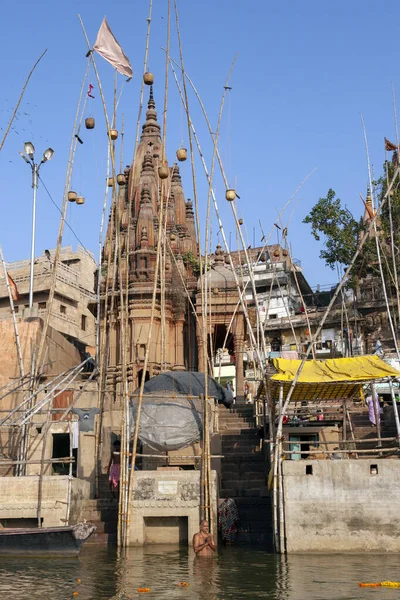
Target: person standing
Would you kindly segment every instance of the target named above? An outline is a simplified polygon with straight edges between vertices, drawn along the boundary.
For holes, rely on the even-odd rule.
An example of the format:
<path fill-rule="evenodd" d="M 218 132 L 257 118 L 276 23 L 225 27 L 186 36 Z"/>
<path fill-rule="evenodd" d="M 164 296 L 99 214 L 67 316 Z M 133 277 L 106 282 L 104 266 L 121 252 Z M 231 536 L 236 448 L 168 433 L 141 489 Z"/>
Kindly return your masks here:
<path fill-rule="evenodd" d="M 369 418 L 371 425 L 371 427 L 376 426 L 377 422 L 380 423 L 380 417 L 382 410 L 380 406 L 379 399 L 377 394 L 371 390 L 371 393 L 367 396 L 366 401 L 369 411 Z"/>
<path fill-rule="evenodd" d="M 237 532 L 237 523 L 239 520 L 239 515 L 236 503 L 233 498 L 225 498 L 220 500 L 218 514 L 218 525 L 222 539 L 226 545 L 230 545 L 235 544 Z"/>

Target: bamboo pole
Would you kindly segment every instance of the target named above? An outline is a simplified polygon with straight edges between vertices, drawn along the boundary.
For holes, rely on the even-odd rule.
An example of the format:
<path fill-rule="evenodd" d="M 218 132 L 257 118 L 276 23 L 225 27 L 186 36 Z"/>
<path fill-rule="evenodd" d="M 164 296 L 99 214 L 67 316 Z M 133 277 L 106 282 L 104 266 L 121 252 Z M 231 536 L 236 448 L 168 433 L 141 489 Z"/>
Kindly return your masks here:
<path fill-rule="evenodd" d="M 19 368 L 20 374 L 20 378 L 25 379 L 26 375 L 25 374 L 22 353 L 20 340 L 14 305 L 14 302 L 11 290 L 6 266 L 3 253 L 1 246 L 0 247 L 0 258 L 2 265 L 4 276 L 8 294 L 10 305 L 12 317 L 14 331 L 15 341 L 17 353 L 17 357 Z"/>
<path fill-rule="evenodd" d="M 345 283 L 352 270 L 357 259 L 362 249 L 372 230 L 373 224 L 375 223 L 379 213 L 378 209 L 370 222 L 369 229 L 365 231 L 358 245 L 358 247 L 346 271 L 338 285 L 324 314 L 321 319 L 320 323 L 315 332 L 312 341 L 313 344 L 318 337 L 333 306 Z M 278 440 L 282 434 L 283 418 L 291 399 L 294 390 L 302 371 L 311 349 L 309 345 L 292 382 L 284 403 L 282 414 L 279 419 L 276 436 Z M 382 209 L 393 186 L 394 182 L 400 171 L 399 167 L 397 167 L 392 180 L 385 194 L 380 207 Z"/>
<path fill-rule="evenodd" d="M 395 437 L 390 437 L 380 438 L 362 438 L 354 440 L 342 440 L 339 442 L 335 440 L 330 441 L 330 440 L 319 441 L 318 444 L 320 446 L 326 446 L 333 445 L 337 446 L 340 442 L 341 445 L 352 445 L 356 440 L 357 444 L 376 442 L 384 440 L 386 442 L 390 442 L 395 441 L 399 438 Z M 295 441 L 296 445 L 309 445 L 311 441 L 307 440 L 299 440 Z M 284 442 L 289 445 L 293 442 Z M 295 453 L 296 455 L 296 451 L 292 451 Z M 349 451 L 352 452 L 351 448 Z M 271 441 L 270 439 L 266 441 Z"/>
<path fill-rule="evenodd" d="M 342 403 L 343 409 L 343 422 L 342 439 L 343 441 L 347 439 L 346 417 L 346 400 L 343 400 L 343 405 Z"/>
<path fill-rule="evenodd" d="M 20 412 L 23 406 L 35 397 L 42 391 L 50 386 L 46 384 L 39 388 L 20 404 L 18 406 L 8 413 L 6 417 L 0 421 L 0 426 L 4 424 L 11 416 L 17 412 Z M 51 384 L 54 387 L 49 390 L 48 395 L 52 393 L 53 389 L 55 389 L 55 384 L 59 385 L 59 380 L 63 377 L 68 373 L 70 373 L 78 367 L 72 367 L 54 378 Z"/>
<path fill-rule="evenodd" d="M 42 460 L 31 460 L 0 460 L 0 466 L 23 464 L 28 465 L 26 464 L 34 465 L 41 464 Z M 70 457 L 63 457 L 59 458 L 46 459 L 44 460 L 44 464 L 65 463 L 69 464 L 70 460 Z"/>
<path fill-rule="evenodd" d="M 9 122 L 3 137 L 0 143 L 0 152 L 3 147 L 17 112 L 24 95 L 26 88 L 33 73 L 39 63 L 48 50 L 46 48 L 37 60 L 29 73 L 22 90 L 11 118 Z"/>
<path fill-rule="evenodd" d="M 282 549 L 279 523 L 280 519 L 278 516 L 278 508 L 280 512 L 281 499 L 280 496 L 278 474 L 278 470 L 280 467 L 279 463 L 280 459 L 280 454 L 281 442 L 279 437 L 275 442 L 273 468 L 273 518 L 275 551 L 280 553 Z M 281 417 L 283 406 L 283 385 L 281 385 L 279 389 L 279 398 L 278 402 L 279 412 L 279 418 Z"/>
<path fill-rule="evenodd" d="M 24 379 L 25 375 L 23 359 L 19 334 L 14 305 L 14 302 L 8 277 L 8 274 L 1 246 L 0 247 L 0 259 L 2 264 L 10 305 L 13 324 L 15 341 L 17 354 L 18 366 L 19 364 L 20 377 Z M 26 429 L 25 427 L 21 433 L 21 438 L 18 453 L 19 458 L 23 458 L 24 454 L 24 448 L 26 444 Z M 23 475 L 23 470 L 18 466 L 16 475 Z M 26 395 L 24 390 L 24 400 Z"/>
<path fill-rule="evenodd" d="M 143 74 L 147 71 L 148 65 L 148 60 L 149 46 L 152 16 L 153 0 L 149 0 L 149 14 L 147 18 L 147 25 L 146 42 L 144 58 Z M 139 140 L 140 128 L 141 116 L 143 104 L 144 90 L 145 83 L 142 78 L 141 91 L 139 105 L 138 117 L 136 127 L 135 144 L 133 160 L 134 158 L 135 160 L 136 152 Z"/>
<path fill-rule="evenodd" d="M 354 444 L 356 443 L 356 439 L 354 434 L 354 430 L 351 418 L 351 415 L 349 411 L 346 406 L 346 413 L 349 425 L 349 429 L 350 429 L 352 441 Z M 358 458 L 358 456 L 356 452 L 355 454 L 355 458 Z M 354 448 L 356 448 L 356 445 L 354 445 Z"/>
<path fill-rule="evenodd" d="M 43 361 L 44 349 L 49 323 L 51 312 L 55 294 L 57 269 L 59 262 L 64 228 L 68 203 L 68 192 L 71 182 L 73 166 L 77 144 L 78 143 L 75 135 L 78 123 L 80 108 L 82 101 L 84 89 L 89 69 L 89 61 L 88 61 L 84 78 L 81 87 L 73 128 L 70 145 L 67 170 L 64 191 L 56 248 L 53 263 L 53 275 L 47 305 L 47 312 L 39 344 L 37 359 L 37 370 L 40 370 Z"/>
<path fill-rule="evenodd" d="M 127 520 L 129 522 L 132 509 L 132 503 L 134 480 L 134 470 L 136 459 L 136 454 L 140 421 L 141 411 L 145 381 L 145 376 L 147 369 L 149 358 L 152 332 L 157 294 L 158 280 L 160 261 L 162 237 L 160 234 L 163 220 L 163 211 L 164 205 L 163 198 L 161 198 L 159 216 L 159 233 L 157 243 L 157 249 L 152 298 L 150 320 L 147 339 L 146 348 L 142 372 L 137 410 L 134 430 L 131 467 L 129 477 Z M 162 183 L 164 190 L 166 180 Z"/>
<path fill-rule="evenodd" d="M 57 396 L 64 391 L 76 378 L 82 371 L 84 365 L 88 359 L 85 360 L 85 361 L 76 367 L 70 374 L 65 377 L 59 382 L 58 386 L 63 385 L 63 388 L 55 395 Z M 20 425 L 24 425 L 28 421 L 40 410 L 47 404 L 50 404 L 51 399 L 51 395 L 56 387 L 54 386 L 51 392 L 49 392 L 41 402 L 31 409 L 21 422 Z"/>
<path fill-rule="evenodd" d="M 361 449 L 357 450 L 357 453 L 362 454 L 374 455 L 376 454 L 380 455 L 383 453 L 398 453 L 398 445 L 391 447 L 381 447 L 370 449 Z M 283 454 L 289 456 L 293 454 L 310 455 L 317 455 L 322 453 L 321 451 L 317 450 L 302 451 L 298 450 L 299 451 L 283 451 Z M 334 451 L 335 453 L 342 454 L 355 454 L 355 451 L 352 449 L 339 449 Z"/>
<path fill-rule="evenodd" d="M 285 529 L 285 509 L 284 500 L 283 477 L 283 458 L 284 456 L 282 452 L 282 439 L 280 439 L 279 444 L 279 488 L 278 486 L 279 494 L 279 525 L 280 547 L 280 554 L 286 554 Z"/>
<path fill-rule="evenodd" d="M 84 36 L 86 40 L 89 52 L 89 56 L 92 63 L 100 93 L 107 130 L 108 133 L 110 130 L 110 126 L 105 99 L 101 82 L 90 44 L 81 16 L 78 14 Z M 114 303 L 114 295 L 116 276 L 117 255 L 118 245 L 118 235 L 116 235 L 116 247 L 114 251 L 113 280 L 112 296 L 111 299 L 110 316 L 112 314 Z M 116 181 L 115 158 L 115 147 L 109 135 L 108 142 L 111 161 L 112 177 L 115 183 Z M 105 379 L 106 375 L 105 368 L 105 360 L 103 366 L 103 377 L 100 382 L 101 388 L 105 389 Z M 114 184 L 112 190 L 113 206 L 116 206 L 116 185 Z M 104 352 L 108 354 L 109 343 L 107 333 L 104 348 Z M 98 485 L 99 472 L 98 471 L 96 480 Z M 106 314 L 105 317 L 107 322 L 107 311 L 105 307 Z M 122 508 L 119 504 L 119 514 Z M 99 465 L 97 460 L 97 469 L 99 469 Z"/>
<path fill-rule="evenodd" d="M 72 425 L 70 420 L 68 424 L 69 434 L 69 438 L 70 460 L 69 466 L 68 485 L 67 497 L 66 520 L 66 525 L 69 525 L 71 505 L 72 495 L 72 483 L 73 475 L 72 477 L 73 459 L 73 453 L 72 446 L 73 442 Z"/>
<path fill-rule="evenodd" d="M 396 333 L 393 325 L 393 321 L 388 300 L 385 278 L 383 270 L 376 223 L 376 218 L 371 220 L 373 228 L 375 241 L 380 273 L 381 277 L 382 288 L 384 295 L 388 318 L 398 360 L 400 361 L 400 353 Z M 374 191 L 372 179 L 368 143 L 365 125 L 362 114 L 361 118 L 364 136 L 368 171 L 369 184 L 372 197 L 374 201 Z M 390 201 L 390 192 L 388 198 L 388 204 Z M 378 213 L 378 208 L 376 208 L 376 213 Z"/>
<path fill-rule="evenodd" d="M 191 164 L 193 191 L 193 198 L 195 210 L 195 217 L 196 233 L 199 246 L 201 242 L 201 236 L 197 190 L 197 182 L 195 166 L 193 140 L 189 107 L 189 100 L 187 90 L 186 81 L 183 77 L 183 86 L 184 102 L 188 131 Z M 202 367 L 204 374 L 205 387 L 204 394 L 206 403 L 208 396 L 208 381 L 207 377 L 208 371 L 208 366 L 207 355 L 208 353 L 206 336 L 207 326 L 206 320 L 208 315 L 204 312 L 205 305 L 204 294 L 205 289 L 204 278 L 204 272 L 202 252 L 199 251 L 200 282 L 202 309 L 203 315 L 201 321 L 202 329 L 202 345 L 203 363 Z M 210 491 L 206 479 L 206 464 L 207 442 L 205 438 L 206 430 L 206 422 L 203 425 L 203 459 L 201 469 L 201 487 L 204 507 L 209 505 L 207 498 Z M 180 60 L 180 67 L 183 73 L 185 72 L 183 54 L 183 50 L 181 37 L 177 4 L 176 0 L 174 0 L 174 8 L 178 40 Z M 166 56 L 169 64 L 169 46 L 166 50 Z M 209 523 L 211 533 L 213 524 Z M 203 408 L 203 413 L 206 414 L 206 409 Z M 206 513 L 202 513 L 204 518 Z"/>
<path fill-rule="evenodd" d="M 46 419 L 46 422 L 42 429 L 42 447 L 40 465 L 39 479 L 38 484 L 38 495 L 37 514 L 38 528 L 41 528 L 42 525 L 41 520 L 42 498 L 43 494 L 43 488 L 44 466 L 45 454 L 47 442 L 47 438 L 51 423 L 51 405 L 49 402 Z"/>

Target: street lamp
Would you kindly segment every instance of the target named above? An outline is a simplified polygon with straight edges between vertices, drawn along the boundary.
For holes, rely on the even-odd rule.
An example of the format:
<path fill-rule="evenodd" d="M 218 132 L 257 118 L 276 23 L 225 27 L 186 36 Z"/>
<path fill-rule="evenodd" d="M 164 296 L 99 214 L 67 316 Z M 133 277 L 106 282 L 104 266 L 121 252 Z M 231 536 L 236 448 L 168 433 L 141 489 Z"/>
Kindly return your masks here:
<path fill-rule="evenodd" d="M 33 290 L 34 268 L 35 240 L 36 220 L 36 201 L 38 182 L 38 176 L 41 165 L 51 159 L 54 153 L 53 148 L 48 148 L 43 154 L 43 156 L 39 164 L 35 163 L 34 156 L 35 150 L 34 145 L 30 142 L 26 142 L 24 145 L 24 152 L 18 152 L 28 165 L 30 165 L 32 173 L 33 203 L 32 210 L 32 228 L 31 249 L 30 272 L 29 301 L 29 308 L 32 309 L 33 303 Z"/>

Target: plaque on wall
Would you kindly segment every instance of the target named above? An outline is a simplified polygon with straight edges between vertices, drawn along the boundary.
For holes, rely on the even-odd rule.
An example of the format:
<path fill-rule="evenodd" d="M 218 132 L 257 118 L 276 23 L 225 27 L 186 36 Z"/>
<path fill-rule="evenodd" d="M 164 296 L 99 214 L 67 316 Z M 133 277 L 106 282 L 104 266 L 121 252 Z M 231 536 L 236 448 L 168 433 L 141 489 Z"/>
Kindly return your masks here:
<path fill-rule="evenodd" d="M 166 481 L 158 481 L 158 493 L 164 495 L 176 495 L 178 492 L 178 481 L 168 480 Z"/>

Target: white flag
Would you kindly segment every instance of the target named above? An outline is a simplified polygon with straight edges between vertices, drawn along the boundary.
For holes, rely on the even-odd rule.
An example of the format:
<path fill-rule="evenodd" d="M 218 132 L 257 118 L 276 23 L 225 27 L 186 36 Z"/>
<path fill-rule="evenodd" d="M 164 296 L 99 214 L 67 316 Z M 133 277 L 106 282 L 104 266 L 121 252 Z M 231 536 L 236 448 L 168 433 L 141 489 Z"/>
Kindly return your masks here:
<path fill-rule="evenodd" d="M 129 78 L 131 78 L 133 74 L 131 65 L 128 58 L 124 53 L 120 45 L 114 36 L 106 20 L 105 16 L 99 30 L 96 41 L 94 45 L 94 50 L 96 51 L 106 60 L 119 72 Z"/>

